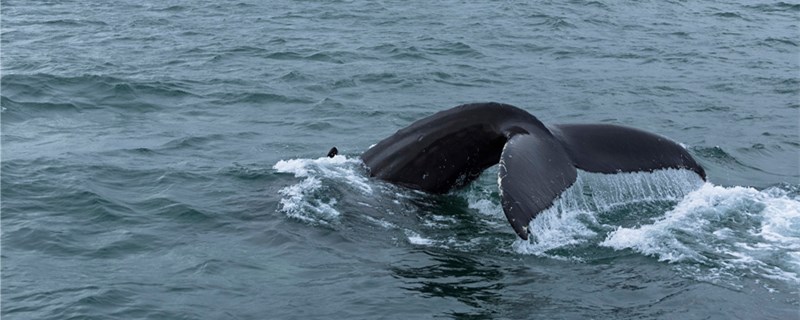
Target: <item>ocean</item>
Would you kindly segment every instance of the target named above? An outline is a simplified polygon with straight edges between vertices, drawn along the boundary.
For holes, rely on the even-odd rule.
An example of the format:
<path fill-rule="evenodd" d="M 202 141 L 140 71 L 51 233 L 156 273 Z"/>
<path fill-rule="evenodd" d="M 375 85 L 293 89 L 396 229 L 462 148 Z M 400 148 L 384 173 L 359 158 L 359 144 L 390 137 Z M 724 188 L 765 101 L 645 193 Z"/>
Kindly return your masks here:
<path fill-rule="evenodd" d="M 0 117 L 2 126 L 0 291 L 3 319 L 800 319 L 800 15 L 797 2 L 727 0 L 693 1 L 203 1 L 31 1 L 1 0 L 0 5 Z M 607 123 L 638 127 L 670 138 L 684 145 L 708 173 L 708 182 L 682 170 L 607 175 L 579 172 L 578 182 L 531 223 L 531 240 L 519 240 L 502 214 L 495 166 L 470 185 L 441 196 L 423 193 L 371 179 L 358 156 L 372 145 L 418 119 L 461 104 L 488 101 L 507 103 L 527 110 L 545 123 Z M 324 157 L 333 145 L 341 151 L 337 158 Z"/>

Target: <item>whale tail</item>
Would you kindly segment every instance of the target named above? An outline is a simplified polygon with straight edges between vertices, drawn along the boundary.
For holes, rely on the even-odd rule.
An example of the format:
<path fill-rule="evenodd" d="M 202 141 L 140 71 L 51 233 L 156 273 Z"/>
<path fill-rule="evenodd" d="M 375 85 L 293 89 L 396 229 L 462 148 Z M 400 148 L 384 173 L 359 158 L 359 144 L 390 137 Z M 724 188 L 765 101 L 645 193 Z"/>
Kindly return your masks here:
<path fill-rule="evenodd" d="M 528 240 L 528 224 L 540 212 L 550 207 L 558 196 L 575 182 L 578 169 L 590 172 L 607 173 L 651 171 L 670 168 L 692 170 L 705 180 L 705 171 L 682 146 L 664 137 L 634 128 L 604 124 L 566 124 L 547 127 L 526 111 L 506 104 L 480 103 L 459 106 L 419 120 L 380 142 L 362 154 L 362 159 L 369 170 L 370 175 L 389 182 L 432 193 L 444 193 L 467 184 L 476 178 L 486 168 L 499 163 L 498 181 L 505 215 L 518 236 Z"/>

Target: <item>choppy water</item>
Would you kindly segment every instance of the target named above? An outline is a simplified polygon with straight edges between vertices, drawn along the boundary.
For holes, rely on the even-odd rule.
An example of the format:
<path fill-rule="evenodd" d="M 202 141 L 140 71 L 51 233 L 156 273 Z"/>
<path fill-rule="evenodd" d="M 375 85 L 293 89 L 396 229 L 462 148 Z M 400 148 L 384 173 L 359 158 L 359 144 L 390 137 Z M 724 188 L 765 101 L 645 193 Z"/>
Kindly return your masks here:
<path fill-rule="evenodd" d="M 538 2 L 278 1 L 2 1 L 2 56 L 2 317 L 10 319 L 122 318 L 207 319 L 320 318 L 575 318 L 788 319 L 800 317 L 800 42 L 800 3 L 767 1 L 542 1 Z M 367 147 L 419 118 L 465 102 L 500 101 L 525 108 L 545 122 L 609 122 L 644 128 L 683 142 L 709 173 L 708 184 L 683 171 L 608 176 L 581 173 L 577 184 L 532 223 L 533 240 L 518 241 L 499 208 L 495 167 L 468 188 L 441 197 L 422 194 L 368 179 L 357 157 Z M 344 155 L 320 159 L 333 144 Z"/>

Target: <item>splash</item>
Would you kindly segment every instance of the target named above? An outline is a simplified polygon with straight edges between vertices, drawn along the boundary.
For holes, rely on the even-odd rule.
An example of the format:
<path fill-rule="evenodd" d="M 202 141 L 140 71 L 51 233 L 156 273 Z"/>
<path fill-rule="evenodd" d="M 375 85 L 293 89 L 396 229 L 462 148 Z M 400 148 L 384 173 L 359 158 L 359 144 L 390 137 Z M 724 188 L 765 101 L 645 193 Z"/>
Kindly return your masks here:
<path fill-rule="evenodd" d="M 770 188 L 762 191 L 745 187 L 721 187 L 702 181 L 690 172 L 681 170 L 665 170 L 647 174 L 642 173 L 603 175 L 581 172 L 576 183 L 557 199 L 553 207 L 541 213 L 530 223 L 531 237 L 529 241 L 516 240 L 511 247 L 518 253 L 561 259 L 581 259 L 600 248 L 608 248 L 616 251 L 629 250 L 669 263 L 692 277 L 710 281 L 733 279 L 749 274 L 761 278 L 800 283 L 800 197 L 778 187 Z"/>
<path fill-rule="evenodd" d="M 796 282 L 800 282 L 800 227 L 800 199 L 790 197 L 786 191 L 776 188 L 760 191 L 752 188 L 738 187 L 727 188 L 706 183 L 699 189 L 691 193 L 660 219 L 650 224 L 629 228 L 620 227 L 607 235 L 600 245 L 619 250 L 628 249 L 672 263 L 691 263 L 704 266 L 713 273 L 707 276 L 711 280 L 718 278 L 743 273 L 752 273 L 768 278 Z"/>
<path fill-rule="evenodd" d="M 687 170 L 666 169 L 655 171 L 651 173 L 629 173 L 609 174 L 591 173 L 581 171 L 574 185 L 565 192 L 555 204 L 561 211 L 568 210 L 597 211 L 604 212 L 620 206 L 639 202 L 664 201 L 678 201 L 690 192 L 699 188 L 703 182 L 694 172 Z"/>
<path fill-rule="evenodd" d="M 279 210 L 288 216 L 309 222 L 327 223 L 338 218 L 342 214 L 336 208 L 337 200 L 323 182 L 325 180 L 336 180 L 338 185 L 342 183 L 364 195 L 371 195 L 373 191 L 366 178 L 360 171 L 360 161 L 348 158 L 342 155 L 338 155 L 332 158 L 324 157 L 316 159 L 301 159 L 281 160 L 274 165 L 273 169 L 280 173 L 292 173 L 297 178 L 305 178 L 299 183 L 282 188 L 279 192 L 282 196 Z"/>
<path fill-rule="evenodd" d="M 590 243 L 599 236 L 598 232 L 610 227 L 597 221 L 602 215 L 622 206 L 634 206 L 641 203 L 661 201 L 671 201 L 676 202 L 701 185 L 703 181 L 694 173 L 687 170 L 666 169 L 650 173 L 636 173 L 602 174 L 579 171 L 576 182 L 557 199 L 552 207 L 539 214 L 529 225 L 530 241 L 517 240 L 512 246 L 517 253 L 564 258 L 548 252 L 552 250 L 573 247 Z"/>
<path fill-rule="evenodd" d="M 685 274 L 701 280 L 734 279 L 749 274 L 759 278 L 800 283 L 800 198 L 797 193 L 776 187 L 761 191 L 743 187 L 723 187 L 704 182 L 691 171 L 670 169 L 647 173 L 600 174 L 580 172 L 575 184 L 564 192 L 549 209 L 537 216 L 530 224 L 531 236 L 529 241 L 516 240 L 510 247 L 515 253 L 559 259 L 578 260 L 592 259 L 599 248 L 616 251 L 628 250 L 668 263 Z M 480 234 L 454 235 L 460 220 L 447 215 L 431 214 L 409 220 L 420 208 L 406 205 L 419 194 L 387 186 L 386 190 L 368 179 L 357 159 L 349 159 L 342 155 L 330 158 L 281 160 L 272 168 L 280 173 L 289 173 L 302 180 L 281 189 L 280 211 L 291 217 L 314 223 L 327 224 L 338 221 L 344 206 L 363 204 L 375 217 L 365 212 L 358 214 L 371 224 L 384 229 L 400 231 L 411 245 L 470 251 L 479 248 L 504 251 L 508 229 L 491 173 L 482 177 L 471 187 L 455 193 L 466 199 L 467 207 L 479 214 Z M 346 201 L 347 195 L 356 195 L 357 201 Z M 391 200 L 371 202 L 372 197 Z M 401 216 L 391 213 L 409 211 Z M 389 222 L 386 218 L 391 216 L 397 218 Z"/>

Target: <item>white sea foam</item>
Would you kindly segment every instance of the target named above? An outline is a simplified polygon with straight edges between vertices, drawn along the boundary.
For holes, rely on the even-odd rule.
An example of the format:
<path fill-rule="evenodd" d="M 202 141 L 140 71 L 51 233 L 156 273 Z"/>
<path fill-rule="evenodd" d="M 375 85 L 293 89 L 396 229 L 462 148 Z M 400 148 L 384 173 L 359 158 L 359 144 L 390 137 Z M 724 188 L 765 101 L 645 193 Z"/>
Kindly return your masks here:
<path fill-rule="evenodd" d="M 372 187 L 368 184 L 368 180 L 364 175 L 359 173 L 357 167 L 361 165 L 361 161 L 356 159 L 349 159 L 342 155 L 338 155 L 331 158 L 327 157 L 323 157 L 315 159 L 294 159 L 278 161 L 273 167 L 277 172 L 288 173 L 292 173 L 297 177 L 322 177 L 344 181 L 353 186 L 358 188 L 362 193 L 372 193 Z"/>
<path fill-rule="evenodd" d="M 628 249 L 669 262 L 693 262 L 708 266 L 719 275 L 749 272 L 766 277 L 797 282 L 800 278 L 800 260 L 797 253 L 800 249 L 800 201 L 790 198 L 786 193 L 776 189 L 765 191 L 742 187 L 721 187 L 706 183 L 699 189 L 689 194 L 660 219 L 650 224 L 629 228 L 619 227 L 608 235 L 600 244 L 617 250 Z"/>
<path fill-rule="evenodd" d="M 431 246 L 435 244 L 434 240 L 423 237 L 419 234 L 413 231 L 407 230 L 406 233 L 407 238 L 409 242 L 410 243 L 416 245 L 427 246 Z"/>
<path fill-rule="evenodd" d="M 481 214 L 485 216 L 494 217 L 503 217 L 503 211 L 502 207 L 499 202 L 495 202 L 489 199 L 482 198 L 472 195 L 468 195 L 467 198 L 468 204 L 468 208 L 476 210 Z"/>
<path fill-rule="evenodd" d="M 585 221 L 593 219 L 591 212 L 577 210 L 571 211 L 559 211 L 557 207 L 553 207 L 541 213 L 529 226 L 529 232 L 530 236 L 528 241 L 518 240 L 514 242 L 513 247 L 516 252 L 524 254 L 529 254 L 555 257 L 547 253 L 548 251 L 559 248 L 572 246 L 584 243 L 596 235 L 596 233 L 590 229 Z"/>
<path fill-rule="evenodd" d="M 304 213 L 309 210 L 319 213 L 326 213 L 328 217 L 334 217 L 340 214 L 333 208 L 331 204 L 317 203 L 315 204 L 307 201 L 307 196 L 317 190 L 321 187 L 321 183 L 319 179 L 313 177 L 309 177 L 299 183 L 283 188 L 279 192 L 283 197 L 280 201 L 281 207 L 281 211 L 292 217 L 307 221 L 311 221 L 316 220 Z"/>
<path fill-rule="evenodd" d="M 431 215 L 423 218 L 422 223 L 425 227 L 430 228 L 448 228 L 454 224 L 458 222 L 458 220 L 452 216 L 438 215 Z"/>
<path fill-rule="evenodd" d="M 364 216 L 365 218 L 374 224 L 379 226 L 385 229 L 394 229 L 398 227 L 394 224 L 385 220 L 375 218 L 368 216 Z"/>
<path fill-rule="evenodd" d="M 373 190 L 365 176 L 359 172 L 360 161 L 351 159 L 340 154 L 332 158 L 324 157 L 316 159 L 301 159 L 281 160 L 274 165 L 273 169 L 281 173 L 292 173 L 296 178 L 305 178 L 297 183 L 283 188 L 278 192 L 283 196 L 280 202 L 280 210 L 288 216 L 306 221 L 324 223 L 338 217 L 342 214 L 336 209 L 337 199 L 327 196 L 322 192 L 324 180 L 332 179 L 340 183 L 345 183 L 363 194 L 372 194 Z"/>

